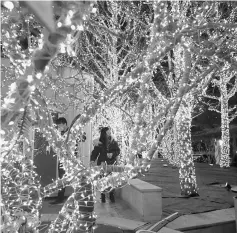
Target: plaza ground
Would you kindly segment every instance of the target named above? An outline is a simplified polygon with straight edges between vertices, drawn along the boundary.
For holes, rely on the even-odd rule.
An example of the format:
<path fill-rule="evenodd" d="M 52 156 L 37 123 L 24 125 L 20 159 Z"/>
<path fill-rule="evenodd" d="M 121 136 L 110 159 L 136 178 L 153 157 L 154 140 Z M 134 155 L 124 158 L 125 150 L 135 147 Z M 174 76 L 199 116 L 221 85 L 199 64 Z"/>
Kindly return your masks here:
<path fill-rule="evenodd" d="M 237 167 L 231 167 L 227 169 L 221 168 L 216 165 L 211 165 L 203 163 L 195 163 L 197 183 L 199 196 L 197 197 L 185 198 L 180 195 L 179 176 L 179 172 L 177 168 L 173 168 L 163 159 L 157 158 L 152 161 L 153 162 L 149 171 L 145 176 L 138 178 L 140 179 L 162 188 L 163 189 L 162 196 L 163 214 L 162 219 L 178 211 L 180 215 L 188 214 L 201 213 L 217 210 L 226 209 L 234 207 L 233 197 L 237 195 L 237 193 L 228 190 L 224 187 L 227 181 L 232 187 L 237 185 Z M 97 222 L 100 224 L 94 233 L 114 233 L 131 232 L 131 228 L 135 229 L 146 223 L 142 222 L 141 217 L 132 210 L 124 201 L 117 199 L 115 204 L 113 204 L 108 201 L 104 204 L 100 203 L 99 196 L 99 192 L 97 196 L 97 201 L 95 205 L 95 211 L 97 215 Z M 44 224 L 49 224 L 50 221 L 55 219 L 59 210 L 63 207 L 59 205 L 54 206 L 49 204 L 50 200 L 45 200 L 43 204 L 42 213 Z M 129 227 L 121 229 L 114 227 L 118 221 L 123 221 L 123 225 Z M 114 226 L 109 226 L 108 223 L 110 223 Z M 45 232 L 45 230 L 40 232 Z"/>

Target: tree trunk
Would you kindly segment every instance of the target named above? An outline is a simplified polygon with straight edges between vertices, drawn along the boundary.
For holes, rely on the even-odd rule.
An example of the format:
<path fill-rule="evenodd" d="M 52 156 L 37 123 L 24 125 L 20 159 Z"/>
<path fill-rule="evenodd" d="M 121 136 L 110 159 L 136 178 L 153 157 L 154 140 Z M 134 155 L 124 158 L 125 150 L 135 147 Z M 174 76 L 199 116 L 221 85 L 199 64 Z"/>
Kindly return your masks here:
<path fill-rule="evenodd" d="M 228 108 L 228 104 L 227 87 L 223 80 L 220 85 L 221 97 L 221 133 L 222 137 L 221 152 L 220 167 L 229 167 L 230 165 L 230 157 L 229 159 L 230 148 L 229 139 L 230 141 L 229 134 L 229 127 Z"/>
<path fill-rule="evenodd" d="M 173 128 L 167 131 L 167 132 L 163 139 L 161 144 L 162 150 L 162 155 L 163 155 L 165 159 L 167 159 L 169 163 L 170 164 L 174 167 L 178 167 L 177 145 L 178 145 L 177 131 L 175 128 L 175 126 L 173 126 Z"/>
<path fill-rule="evenodd" d="M 187 96 L 180 107 L 179 112 L 177 116 L 177 126 L 179 146 L 179 165 L 180 163 L 179 171 L 179 175 L 181 191 L 181 195 L 188 196 L 196 196 L 198 195 L 197 190 L 196 178 L 192 152 L 191 135 L 191 123 L 192 119 L 191 115 L 192 107 L 191 103 L 189 102 L 190 96 Z"/>
<path fill-rule="evenodd" d="M 180 149 L 179 133 L 177 129 L 177 120 L 174 120 L 173 128 L 174 146 L 174 155 L 173 162 L 175 167 L 180 167 L 180 163 L 179 159 Z"/>
<path fill-rule="evenodd" d="M 75 215 L 73 216 L 76 221 L 76 223 L 72 229 L 72 233 L 82 233 L 89 232 L 87 233 L 93 232 L 93 227 L 95 223 L 94 210 L 94 204 L 93 187 L 92 183 L 89 181 L 89 183 L 87 177 L 83 176 L 82 175 L 80 183 L 80 187 L 77 187 L 75 190 L 76 195 L 75 196 L 75 201 L 77 201 L 77 210 Z"/>
<path fill-rule="evenodd" d="M 89 233 L 93 232 L 93 228 L 96 220 L 94 214 L 94 203 L 93 186 L 90 179 L 88 179 L 89 175 L 87 171 L 82 174 L 81 173 L 77 174 L 79 178 L 72 186 L 74 187 L 74 193 L 68 198 L 56 219 L 51 224 L 49 228 L 48 233 L 54 233 L 63 232 L 70 228 L 70 233 Z"/>

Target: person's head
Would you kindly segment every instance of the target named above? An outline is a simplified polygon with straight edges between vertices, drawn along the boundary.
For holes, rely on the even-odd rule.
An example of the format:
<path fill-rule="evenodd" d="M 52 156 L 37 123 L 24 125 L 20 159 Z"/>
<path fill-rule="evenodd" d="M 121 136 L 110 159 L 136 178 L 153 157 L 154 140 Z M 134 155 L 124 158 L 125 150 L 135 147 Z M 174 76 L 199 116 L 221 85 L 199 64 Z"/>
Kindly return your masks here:
<path fill-rule="evenodd" d="M 110 140 L 111 135 L 111 131 L 109 127 L 103 127 L 101 130 L 100 137 L 99 141 L 100 141 L 105 145 L 107 145 L 109 138 Z"/>
<path fill-rule="evenodd" d="M 98 128 L 98 131 L 101 132 L 101 131 L 103 128 L 104 127 L 100 125 Z"/>
<path fill-rule="evenodd" d="M 58 125 L 58 130 L 61 132 L 66 130 L 67 128 L 67 120 L 63 117 L 61 117 L 56 120 L 57 127 Z"/>

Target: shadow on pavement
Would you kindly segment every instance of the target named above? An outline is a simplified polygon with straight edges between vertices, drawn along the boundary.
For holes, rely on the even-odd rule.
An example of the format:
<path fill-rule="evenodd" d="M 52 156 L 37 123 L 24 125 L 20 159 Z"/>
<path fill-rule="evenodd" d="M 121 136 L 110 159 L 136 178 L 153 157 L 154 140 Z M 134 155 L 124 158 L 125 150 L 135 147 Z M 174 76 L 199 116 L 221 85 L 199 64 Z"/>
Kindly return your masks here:
<path fill-rule="evenodd" d="M 93 233 L 134 233 L 134 231 L 130 230 L 124 230 L 116 227 L 105 225 L 98 224 L 95 229 Z M 42 229 L 38 232 L 42 233 L 46 233 L 48 228 L 50 224 L 50 222 L 43 222 L 41 225 L 40 229 Z M 62 233 L 64 233 L 63 231 Z"/>

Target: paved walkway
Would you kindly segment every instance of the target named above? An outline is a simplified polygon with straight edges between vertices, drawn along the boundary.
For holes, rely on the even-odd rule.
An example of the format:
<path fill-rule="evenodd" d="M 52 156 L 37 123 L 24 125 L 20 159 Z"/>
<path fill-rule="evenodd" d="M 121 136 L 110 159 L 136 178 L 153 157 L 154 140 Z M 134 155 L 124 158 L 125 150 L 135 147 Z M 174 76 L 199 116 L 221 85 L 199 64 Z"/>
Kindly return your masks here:
<path fill-rule="evenodd" d="M 99 194 L 98 193 L 97 198 L 95 205 L 95 212 L 98 217 L 98 219 L 101 218 L 115 217 L 119 218 L 123 218 L 132 220 L 141 221 L 141 219 L 139 215 L 135 213 L 134 212 L 125 202 L 117 198 L 115 203 L 111 203 L 110 201 L 106 200 L 106 203 L 101 203 L 99 198 Z M 52 221 L 56 216 L 58 212 L 59 212 L 63 205 L 52 205 L 49 203 L 53 200 L 47 200 L 43 202 L 42 215 L 43 213 L 42 220 L 43 221 Z"/>
<path fill-rule="evenodd" d="M 172 168 L 165 160 L 158 158 L 160 159 L 154 159 L 150 169 L 146 176 L 139 178 L 147 182 L 149 182 L 162 188 L 163 190 L 162 194 L 163 198 L 162 200 L 163 210 L 163 218 L 175 212 L 179 212 L 183 214 L 199 213 L 206 212 L 214 210 L 223 209 L 229 208 L 234 206 L 233 197 L 237 195 L 237 193 L 232 192 L 227 190 L 223 187 L 227 181 L 231 186 L 237 186 L 237 167 L 231 167 L 227 169 L 221 168 L 216 165 L 210 166 L 209 164 L 199 163 L 195 163 L 196 175 L 199 197 L 185 198 L 180 197 L 179 173 L 177 168 Z M 209 185 L 213 183 L 220 183 L 215 185 Z M 167 164 L 167 168 L 163 166 Z"/>
<path fill-rule="evenodd" d="M 147 223 L 141 221 L 141 217 L 130 208 L 125 202 L 120 199 L 116 199 L 116 203 L 111 203 L 108 198 L 105 203 L 101 203 L 99 192 L 97 198 L 95 205 L 95 212 L 97 216 L 97 220 L 96 221 L 99 226 L 94 233 L 107 233 L 105 232 L 112 233 L 129 233 L 134 231 L 132 230 L 142 226 Z M 63 205 L 51 205 L 50 202 L 54 199 L 50 200 L 48 199 L 43 202 L 43 207 L 41 211 L 42 215 L 42 225 L 49 225 L 51 221 L 55 220 L 58 212 L 59 212 Z M 41 233 L 45 232 L 45 230 L 42 230 Z"/>
<path fill-rule="evenodd" d="M 237 167 L 232 167 L 228 169 L 222 169 L 215 165 L 211 166 L 207 164 L 197 163 L 195 164 L 196 170 L 197 181 L 200 197 L 184 198 L 180 196 L 180 190 L 178 174 L 178 169 L 174 169 L 169 165 L 166 167 L 163 165 L 168 163 L 162 159 L 154 159 L 151 167 L 148 173 L 143 177 L 138 177 L 143 180 L 149 182 L 162 188 L 163 190 L 163 197 L 162 201 L 163 209 L 163 218 L 175 212 L 178 212 L 182 214 L 201 213 L 221 209 L 226 209 L 234 206 L 233 197 L 237 195 L 237 193 L 235 193 L 228 191 L 222 186 L 227 182 L 233 186 L 237 186 Z M 128 229 L 127 232 L 145 224 L 141 220 L 140 216 L 133 211 L 126 203 L 118 199 L 114 205 L 108 201 L 104 204 L 100 203 L 99 194 L 97 196 L 97 202 L 95 205 L 95 211 L 97 215 L 97 223 L 101 224 L 95 233 L 104 233 L 108 232 L 113 233 L 119 233 L 125 232 L 118 228 Z M 42 221 L 47 222 L 54 220 L 62 206 L 56 206 L 50 205 L 49 201 L 44 201 L 42 211 Z M 108 226 L 104 226 L 104 224 L 109 224 L 119 227 L 113 229 Z M 218 183 L 215 185 L 209 185 L 212 183 Z"/>

